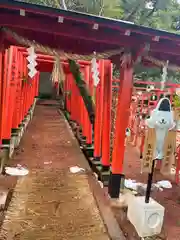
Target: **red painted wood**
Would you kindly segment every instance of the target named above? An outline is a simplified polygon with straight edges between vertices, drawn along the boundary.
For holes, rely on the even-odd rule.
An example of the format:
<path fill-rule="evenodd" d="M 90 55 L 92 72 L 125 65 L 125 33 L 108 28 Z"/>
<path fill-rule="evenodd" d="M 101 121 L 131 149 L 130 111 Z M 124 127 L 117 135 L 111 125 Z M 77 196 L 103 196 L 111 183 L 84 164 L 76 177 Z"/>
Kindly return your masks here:
<path fill-rule="evenodd" d="M 1 120 L 2 126 L 2 139 L 5 139 L 10 140 L 11 136 L 11 128 L 12 120 L 9 118 L 7 117 L 10 117 L 12 109 L 11 110 L 10 103 L 11 85 L 12 68 L 13 54 L 13 48 L 9 48 L 9 49 L 5 51 L 5 56 L 3 80 L 2 99 L 2 122 Z"/>
<path fill-rule="evenodd" d="M 123 172 L 123 165 L 125 149 L 125 136 L 126 128 L 128 127 L 129 117 L 130 112 L 129 112 L 131 101 L 133 82 L 133 71 L 132 67 L 127 68 L 125 65 L 123 69 L 121 66 L 121 86 L 119 91 L 118 102 L 116 117 L 115 130 L 115 134 L 113 150 L 112 159 L 112 173 L 115 174 L 122 174 Z"/>
<path fill-rule="evenodd" d="M 2 127 L 3 129 L 2 120 L 2 115 L 3 101 L 2 103 L 3 99 L 3 86 L 4 70 L 4 51 L 5 50 L 1 49 L 0 54 L 0 110 L 1 108 L 0 115 L 0 145 L 2 142 Z"/>
<path fill-rule="evenodd" d="M 96 88 L 96 104 L 95 121 L 94 139 L 94 157 L 98 158 L 101 157 L 102 153 L 102 134 L 103 112 L 104 94 L 104 60 L 100 60 L 99 63 L 99 64 L 100 82 Z"/>
<path fill-rule="evenodd" d="M 111 143 L 110 142 L 111 124 L 111 117 L 112 99 L 112 65 L 110 61 L 106 60 L 105 63 L 105 70 L 104 89 L 104 99 L 103 118 L 102 139 L 102 159 L 101 161 L 103 166 L 110 166 L 110 147 Z"/>
<path fill-rule="evenodd" d="M 140 44 L 144 44 L 145 40 L 141 38 L 137 39 L 137 37 L 121 35 L 120 33 L 114 32 L 112 34 L 108 34 L 104 31 L 100 30 L 96 31 L 87 28 L 83 30 L 83 28 L 75 26 L 64 24 L 59 24 L 58 22 L 52 21 L 51 28 L 49 28 L 49 23 L 43 20 L 27 17 L 23 18 L 23 25 L 22 22 L 22 17 L 18 15 L 6 14 L 0 14 L 0 24 L 6 26 L 11 26 L 17 27 L 22 29 L 24 28 L 32 31 L 36 31 L 40 33 L 48 33 L 54 35 L 61 35 L 75 39 L 77 38 L 83 40 L 96 42 L 108 44 L 116 46 L 127 46 L 136 47 L 140 45 Z M 169 46 L 169 44 L 163 44 L 165 43 L 158 44 L 158 42 L 153 42 L 152 40 L 150 47 L 150 51 L 155 52 L 161 52 L 176 55 L 180 55 L 179 47 L 174 45 Z M 71 29 L 71 31 L 67 31 L 67 29 Z"/>

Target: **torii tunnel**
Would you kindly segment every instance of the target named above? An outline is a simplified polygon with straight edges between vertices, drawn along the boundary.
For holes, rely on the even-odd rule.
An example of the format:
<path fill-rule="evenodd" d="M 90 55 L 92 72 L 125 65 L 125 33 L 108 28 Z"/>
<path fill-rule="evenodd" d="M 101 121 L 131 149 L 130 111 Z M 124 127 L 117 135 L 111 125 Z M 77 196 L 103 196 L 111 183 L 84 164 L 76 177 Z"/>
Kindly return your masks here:
<path fill-rule="evenodd" d="M 126 176 L 125 166 L 128 158 L 134 158 L 134 162 L 138 162 L 145 148 L 145 126 L 143 120 L 150 113 L 163 93 L 167 95 L 173 105 L 173 97 L 180 85 L 167 82 L 163 88 L 151 82 L 134 79 L 134 69 L 137 63 L 150 68 L 155 66 L 162 68 L 169 62 L 168 69 L 179 72 L 180 58 L 180 35 L 136 25 L 130 22 L 116 20 L 65 10 L 56 9 L 43 6 L 8 0 L 0 0 L 0 115 L 1 173 L 2 177 L 7 175 L 7 167 L 18 165 L 20 170 L 24 164 L 29 170 L 29 174 L 20 181 L 18 177 L 13 191 L 21 196 L 27 192 L 26 201 L 17 204 L 18 198 L 13 198 L 6 212 L 8 221 L 4 220 L 0 232 L 0 239 L 6 235 L 8 240 L 15 236 L 15 228 L 13 224 L 17 221 L 27 221 L 27 225 L 33 224 L 38 228 L 30 229 L 26 226 L 20 234 L 20 239 L 30 239 L 29 231 L 35 239 L 62 239 L 82 240 L 87 239 L 125 239 L 109 203 L 113 199 L 118 199 L 121 191 L 124 187 L 124 180 Z M 52 95 L 53 100 L 39 99 L 39 80 L 42 71 L 52 73 L 52 85 L 57 82 L 55 99 Z M 79 225 L 85 230 L 85 218 L 92 231 L 81 236 L 79 228 L 68 233 L 64 232 L 72 223 L 74 216 L 66 216 L 63 209 L 74 214 L 79 211 L 79 218 L 82 222 L 75 217 Z M 36 60 L 37 64 L 36 68 L 37 72 L 31 79 L 28 74 L 28 47 L 33 47 L 37 56 Z M 31 202 L 38 203 L 43 206 L 39 211 L 38 221 L 33 215 L 23 215 L 19 212 L 11 215 L 10 211 L 32 207 Z M 100 201 L 98 197 L 100 193 L 106 195 L 109 202 L 105 204 L 108 211 L 110 226 L 104 227 L 107 217 L 98 213 L 98 208 L 102 211 L 103 207 L 98 205 Z M 47 206 L 43 208 L 44 201 L 48 203 L 53 201 L 62 203 L 62 207 L 57 207 L 58 214 L 54 213 L 42 212 Z M 52 231 L 48 230 L 47 220 L 39 228 L 40 220 L 44 221 L 48 214 L 53 218 L 49 221 L 61 222 L 65 227 L 56 232 L 59 225 L 52 225 Z M 175 164 L 176 170 L 174 181 L 179 184 L 179 147 L 177 143 Z M 92 64 L 92 58 L 96 58 L 98 65 L 99 82 L 95 85 Z M 114 79 L 113 74 L 114 67 L 120 71 L 120 79 Z M 53 183 L 60 189 L 56 197 L 53 188 Z M 146 84 L 153 85 L 153 90 L 147 92 Z M 140 167 L 134 167 L 131 171 L 140 173 Z M 58 72 L 62 66 L 61 73 L 54 72 L 58 61 Z M 127 155 L 136 147 L 137 152 L 132 155 Z M 54 176 L 50 183 L 45 182 L 50 176 Z M 33 148 L 28 147 L 28 141 L 32 141 Z M 131 132 L 131 136 L 126 135 L 129 128 Z M 17 151 L 24 146 L 21 154 Z M 44 188 L 44 198 L 40 195 Z M 97 175 L 97 179 L 93 176 L 93 172 Z M 82 211 L 77 209 L 82 205 Z M 96 191 L 92 190 L 96 184 Z M 102 189 L 98 184 L 100 180 Z M 37 189 L 32 188 L 37 184 Z M 69 197 L 64 201 L 64 196 Z M 36 197 L 32 196 L 36 191 Z M 47 234 L 46 238 L 42 234 Z M 116 106 L 114 110 L 114 101 Z M 146 100 L 147 104 L 143 105 Z M 21 220 L 17 216 L 21 216 Z"/>

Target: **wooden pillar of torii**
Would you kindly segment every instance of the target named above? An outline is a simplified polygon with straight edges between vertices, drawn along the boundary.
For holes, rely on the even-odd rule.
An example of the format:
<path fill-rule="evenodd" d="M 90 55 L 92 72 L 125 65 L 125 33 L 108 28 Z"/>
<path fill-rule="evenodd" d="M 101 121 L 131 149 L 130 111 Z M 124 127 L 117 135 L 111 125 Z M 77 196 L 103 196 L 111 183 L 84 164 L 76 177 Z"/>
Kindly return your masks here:
<path fill-rule="evenodd" d="M 116 115 L 115 132 L 114 144 L 112 157 L 111 170 L 108 189 L 108 192 L 111 198 L 117 198 L 119 197 L 121 181 L 124 177 L 123 170 L 123 166 L 125 150 L 125 141 L 126 129 L 128 125 L 130 110 L 131 99 L 133 86 L 133 67 L 130 54 L 124 55 L 120 68 L 120 85 L 118 99 L 118 103 Z"/>

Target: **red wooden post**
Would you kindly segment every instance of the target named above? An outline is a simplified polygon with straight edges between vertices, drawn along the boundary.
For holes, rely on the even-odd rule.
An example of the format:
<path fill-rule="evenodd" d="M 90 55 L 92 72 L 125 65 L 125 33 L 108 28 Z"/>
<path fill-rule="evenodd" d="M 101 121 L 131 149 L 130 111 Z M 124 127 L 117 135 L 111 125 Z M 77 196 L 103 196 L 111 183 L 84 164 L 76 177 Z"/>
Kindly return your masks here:
<path fill-rule="evenodd" d="M 102 157 L 101 161 L 102 165 L 102 171 L 106 171 L 109 170 L 110 162 L 110 142 L 111 124 L 111 116 L 112 98 L 112 66 L 111 62 L 107 60 L 106 62 L 105 60 L 105 74 L 104 79 L 105 77 L 104 86 L 104 102 L 103 119 L 102 138 Z"/>
<path fill-rule="evenodd" d="M 67 76 L 67 86 L 66 84 L 67 88 L 66 92 L 67 91 L 66 93 L 67 99 L 67 107 L 69 114 L 70 112 L 70 93 L 71 95 L 70 90 L 70 84 L 71 74 L 70 72 Z"/>
<path fill-rule="evenodd" d="M 78 114 L 78 123 L 80 127 L 81 128 L 82 128 L 81 115 L 81 105 L 82 101 L 81 97 L 80 92 L 77 86 L 76 86 L 78 97 L 78 107 L 79 105 Z"/>
<path fill-rule="evenodd" d="M 3 85 L 2 96 L 2 110 L 1 108 L 2 114 L 1 116 L 2 118 L 1 122 L 2 126 L 2 135 L 3 143 L 6 144 L 10 144 L 11 134 L 12 119 L 9 119 L 8 117 L 11 110 L 10 102 L 11 82 L 12 67 L 13 55 L 13 49 L 12 47 L 5 51 L 4 71 Z"/>
<path fill-rule="evenodd" d="M 90 74 L 90 66 L 86 66 L 85 71 L 85 77 L 87 81 L 87 85 L 89 90 L 89 94 L 92 96 L 93 92 L 93 83 L 92 78 Z M 89 147 L 92 143 L 92 127 L 88 114 L 86 109 L 87 129 L 87 134 L 86 143 Z"/>
<path fill-rule="evenodd" d="M 24 79 L 25 74 L 24 71 L 24 58 L 22 53 L 20 56 L 20 68 L 19 73 L 20 71 L 21 86 L 21 95 L 20 100 L 21 98 L 20 105 L 20 117 L 19 121 L 20 119 L 19 123 L 21 124 L 23 119 L 24 119 L 24 90 L 25 92 Z"/>
<path fill-rule="evenodd" d="M 15 77 L 16 81 L 15 85 L 16 83 L 16 93 L 15 104 L 15 108 L 13 114 L 13 121 L 12 126 L 13 132 L 16 132 L 18 128 L 18 126 L 20 122 L 19 122 L 20 106 L 21 87 L 20 69 L 20 54 L 17 50 L 16 63 L 16 75 Z"/>
<path fill-rule="evenodd" d="M 2 124 L 2 117 L 3 101 L 3 87 L 4 71 L 4 51 L 5 50 L 1 49 L 0 54 L 0 103 L 1 107 L 0 116 L 0 145 L 2 142 L 2 130 L 4 126 Z"/>
<path fill-rule="evenodd" d="M 72 73 L 71 76 L 71 91 L 70 89 L 71 93 L 71 120 L 75 121 L 75 120 L 76 116 L 75 118 L 76 113 L 77 99 L 75 97 L 75 84 Z"/>
<path fill-rule="evenodd" d="M 72 77 L 73 77 L 71 73 L 70 73 L 68 77 L 68 99 L 69 107 L 70 119 L 72 115 Z"/>
<path fill-rule="evenodd" d="M 65 110 L 68 111 L 68 102 L 67 99 L 68 101 L 67 96 L 67 84 L 68 78 L 68 74 L 66 74 L 65 79 L 64 86 L 65 100 Z"/>
<path fill-rule="evenodd" d="M 89 120 L 88 115 L 88 113 L 86 108 L 84 102 L 83 103 L 84 109 L 83 107 L 84 116 L 83 121 L 84 119 L 83 125 L 84 123 L 84 134 L 83 134 L 85 137 L 86 142 L 87 142 L 88 132 L 88 122 L 89 124 L 88 118 Z M 84 67 L 83 71 L 84 75 L 83 73 L 83 78 L 86 83 L 86 87 L 88 88 L 89 82 L 89 73 L 88 73 L 86 68 Z"/>
<path fill-rule="evenodd" d="M 80 107 L 80 102 L 79 91 L 73 79 L 74 89 L 74 108 L 75 120 L 78 125 L 80 125 L 80 119 L 79 115 L 80 109 L 79 111 Z"/>
<path fill-rule="evenodd" d="M 118 103 L 117 110 L 115 128 L 115 135 L 113 151 L 112 158 L 111 173 L 110 175 L 108 191 L 110 196 L 113 198 L 119 198 L 121 179 L 124 177 L 123 172 L 123 165 L 125 149 L 125 134 L 127 126 L 128 126 L 129 112 L 131 102 L 131 98 L 133 85 L 133 70 L 132 65 L 129 66 L 124 64 L 120 71 L 121 77 L 121 82 L 118 99 Z"/>
<path fill-rule="evenodd" d="M 29 79 L 28 74 L 27 64 L 27 60 L 24 56 L 23 66 L 25 79 L 24 84 L 24 100 L 23 104 L 24 102 L 23 107 L 23 121 L 27 113 L 27 107 L 28 93 L 29 95 L 28 90 L 28 83 L 29 85 L 28 80 L 29 80 L 28 77 Z"/>
<path fill-rule="evenodd" d="M 92 128 L 89 118 L 87 110 L 83 101 L 83 110 L 82 114 L 83 124 L 83 135 L 85 138 L 87 146 L 88 144 L 89 146 L 92 142 Z M 91 67 L 87 66 L 83 68 L 81 68 L 83 73 L 83 78 L 86 83 L 86 85 L 89 91 L 90 77 L 90 68 Z"/>
<path fill-rule="evenodd" d="M 40 76 L 40 72 L 38 72 L 37 75 L 35 86 L 35 97 L 38 97 L 39 93 L 39 82 Z"/>
<path fill-rule="evenodd" d="M 101 157 L 101 150 L 102 132 L 102 128 L 103 110 L 103 101 L 104 81 L 104 60 L 100 60 L 99 62 L 100 82 L 97 87 L 96 90 L 96 104 L 95 121 L 94 138 L 94 156 L 95 160 L 100 161 Z"/>
<path fill-rule="evenodd" d="M 84 111 L 83 104 L 83 100 L 81 96 L 80 94 L 80 124 L 82 132 L 82 135 L 84 130 L 83 121 L 83 116 L 84 112 L 82 111 Z"/>
<path fill-rule="evenodd" d="M 80 110 L 81 122 L 82 136 L 86 138 L 86 110 L 84 102 L 82 97 L 81 96 L 80 94 L 80 100 L 81 98 L 80 103 Z M 81 67 L 80 70 L 84 81 L 86 81 L 84 71 L 84 67 Z"/>

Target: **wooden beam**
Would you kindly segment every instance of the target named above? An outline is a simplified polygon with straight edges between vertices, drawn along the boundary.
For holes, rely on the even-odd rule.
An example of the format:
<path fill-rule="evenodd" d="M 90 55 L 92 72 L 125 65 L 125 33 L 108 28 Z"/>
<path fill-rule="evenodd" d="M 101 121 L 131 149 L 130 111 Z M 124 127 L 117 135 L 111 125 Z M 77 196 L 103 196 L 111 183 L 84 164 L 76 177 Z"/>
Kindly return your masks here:
<path fill-rule="evenodd" d="M 114 31 L 111 35 L 110 32 L 106 32 L 101 30 L 94 31 L 89 27 L 83 29 L 82 27 L 75 26 L 63 24 L 59 24 L 59 23 L 52 20 L 49 23 L 46 18 L 45 20 L 36 19 L 28 17 L 24 17 L 16 15 L 6 14 L 0 14 L 0 25 L 3 26 L 14 27 L 22 29 L 27 29 L 32 31 L 36 31 L 42 34 L 43 33 L 50 34 L 53 36 L 57 35 L 58 36 L 64 36 L 72 39 L 77 39 L 85 41 L 99 43 L 112 45 L 113 47 L 118 46 L 116 47 L 126 47 L 139 48 L 143 44 L 144 44 L 147 39 L 143 39 L 139 40 L 135 37 L 122 35 L 118 32 Z M 161 52 L 166 53 L 172 55 L 180 55 L 180 51 L 178 47 L 172 45 L 168 46 L 167 44 L 155 42 L 152 41 L 150 45 L 150 52 Z M 35 34 L 34 37 L 35 39 Z"/>

